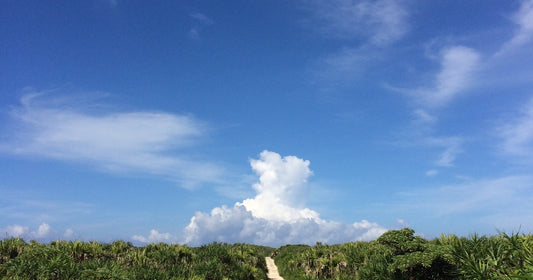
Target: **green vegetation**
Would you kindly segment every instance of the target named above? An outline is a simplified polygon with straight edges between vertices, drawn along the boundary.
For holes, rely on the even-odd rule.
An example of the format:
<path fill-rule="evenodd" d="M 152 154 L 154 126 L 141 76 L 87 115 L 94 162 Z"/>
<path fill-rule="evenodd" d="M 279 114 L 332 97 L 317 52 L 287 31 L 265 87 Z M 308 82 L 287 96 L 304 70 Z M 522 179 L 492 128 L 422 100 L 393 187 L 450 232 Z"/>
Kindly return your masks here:
<path fill-rule="evenodd" d="M 0 279 L 159 279 L 266 279 L 266 265 L 264 261 L 264 256 L 269 255 L 272 248 L 243 244 L 235 244 L 231 245 L 215 243 L 195 248 L 179 245 L 170 245 L 162 243 L 149 245 L 144 247 L 134 247 L 130 242 L 118 241 L 108 244 L 104 244 L 96 242 L 64 241 L 55 241 L 48 244 L 43 244 L 33 241 L 27 243 L 19 238 L 11 238 L 0 241 Z"/>
<path fill-rule="evenodd" d="M 375 241 L 367 242 L 353 242 L 337 245 L 325 245 L 318 243 L 314 246 L 298 245 L 283 246 L 274 253 L 280 274 L 289 280 L 310 279 L 481 279 L 533 279 L 533 235 L 505 234 L 490 237 L 473 235 L 468 238 L 453 235 L 445 236 L 429 241 L 415 235 L 412 229 L 405 228 L 401 230 L 393 230 L 385 233 Z"/>
<path fill-rule="evenodd" d="M 508 235 L 504 233 L 492 237 L 473 235 L 467 238 L 451 235 L 429 240 L 414 235 L 413 229 L 406 229 L 388 231 L 376 240 L 369 242 L 353 242 L 337 245 L 325 245 L 318 242 L 315 246 L 301 245 L 287 245 L 277 249 L 240 243 L 231 245 L 214 243 L 200 247 L 190 247 L 182 245 L 153 244 L 143 247 L 135 247 L 130 242 L 118 241 L 111 243 L 59 241 L 44 244 L 33 241 L 27 243 L 19 238 L 0 239 L 0 279 L 233 279 L 237 280 L 256 279 L 267 279 L 264 257 L 270 255 L 274 257 L 282 276 L 287 280 L 338 279 L 502 279 L 533 279 L 533 235 L 517 234 Z"/>

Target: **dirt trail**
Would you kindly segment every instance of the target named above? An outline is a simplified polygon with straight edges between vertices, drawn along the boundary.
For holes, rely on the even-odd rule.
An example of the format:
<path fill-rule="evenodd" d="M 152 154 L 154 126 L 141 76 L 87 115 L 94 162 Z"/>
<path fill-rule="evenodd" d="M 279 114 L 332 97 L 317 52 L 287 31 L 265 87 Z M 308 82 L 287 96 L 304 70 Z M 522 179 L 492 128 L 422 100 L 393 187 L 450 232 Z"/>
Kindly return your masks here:
<path fill-rule="evenodd" d="M 265 259 L 268 270 L 268 274 L 267 275 L 268 279 L 273 280 L 284 280 L 279 274 L 277 266 L 275 264 L 273 259 L 269 257 L 266 257 Z"/>

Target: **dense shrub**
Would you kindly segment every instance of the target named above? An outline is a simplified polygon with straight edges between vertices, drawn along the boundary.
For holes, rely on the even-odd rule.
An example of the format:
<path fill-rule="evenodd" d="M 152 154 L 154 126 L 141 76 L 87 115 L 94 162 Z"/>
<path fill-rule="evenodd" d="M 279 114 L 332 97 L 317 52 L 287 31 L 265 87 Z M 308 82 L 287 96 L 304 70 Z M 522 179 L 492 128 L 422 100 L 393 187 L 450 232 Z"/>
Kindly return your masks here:
<path fill-rule="evenodd" d="M 213 243 L 199 247 L 160 243 L 137 248 L 128 242 L 122 241 L 107 243 L 73 241 L 54 241 L 48 244 L 31 241 L 27 243 L 19 238 L 8 238 L 0 241 L 0 279 L 189 279 L 211 279 L 215 280 L 232 279 L 244 280 L 267 279 L 264 257 L 270 254 L 274 257 L 282 276 L 288 280 L 336 279 L 340 280 L 349 279 L 444 279 L 533 279 L 533 235 L 517 234 L 508 235 L 504 233 L 492 237 L 473 235 L 467 238 L 450 235 L 431 240 L 416 236 L 413 229 L 389 230 L 376 240 L 369 242 L 352 242 L 335 245 L 327 245 L 318 243 L 314 246 L 302 245 L 287 245 L 275 250 L 271 248 L 240 243 L 230 244 Z"/>
<path fill-rule="evenodd" d="M 374 241 L 368 242 L 353 242 L 336 245 L 325 245 L 318 243 L 314 246 L 283 246 L 275 252 L 275 259 L 282 275 L 291 280 L 308 279 L 450 279 L 533 279 L 533 235 L 505 234 L 489 237 L 473 235 L 468 238 L 453 236 L 445 236 L 429 241 L 415 235 L 411 228 L 388 231 Z"/>
<path fill-rule="evenodd" d="M 159 279 L 211 279 L 215 280 L 230 279 L 241 279 L 245 280 L 266 279 L 266 266 L 263 258 L 271 253 L 272 248 L 243 244 L 234 245 L 215 243 L 196 248 L 181 245 L 157 244 L 150 244 L 144 247 L 135 247 L 130 242 L 118 241 L 108 244 L 95 242 L 67 241 L 54 241 L 48 244 L 42 244 L 31 240 L 29 244 L 19 238 L 9 238 L 0 241 L 0 279 Z"/>

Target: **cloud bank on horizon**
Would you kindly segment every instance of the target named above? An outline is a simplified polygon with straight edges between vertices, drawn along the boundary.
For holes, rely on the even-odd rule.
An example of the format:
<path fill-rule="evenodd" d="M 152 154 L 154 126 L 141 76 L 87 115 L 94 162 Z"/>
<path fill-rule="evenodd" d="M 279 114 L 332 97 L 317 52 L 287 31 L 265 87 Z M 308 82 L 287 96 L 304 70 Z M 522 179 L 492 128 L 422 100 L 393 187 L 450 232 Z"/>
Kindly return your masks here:
<path fill-rule="evenodd" d="M 69 228 L 65 230 L 63 234 L 59 234 L 51 228 L 49 224 L 45 223 L 41 223 L 36 230 L 31 230 L 28 226 L 16 225 L 10 225 L 4 228 L 0 228 L 0 233 L 4 234 L 8 237 L 14 237 L 35 240 L 47 240 L 51 238 L 57 237 L 66 238 L 68 239 L 73 237 L 74 231 Z"/>

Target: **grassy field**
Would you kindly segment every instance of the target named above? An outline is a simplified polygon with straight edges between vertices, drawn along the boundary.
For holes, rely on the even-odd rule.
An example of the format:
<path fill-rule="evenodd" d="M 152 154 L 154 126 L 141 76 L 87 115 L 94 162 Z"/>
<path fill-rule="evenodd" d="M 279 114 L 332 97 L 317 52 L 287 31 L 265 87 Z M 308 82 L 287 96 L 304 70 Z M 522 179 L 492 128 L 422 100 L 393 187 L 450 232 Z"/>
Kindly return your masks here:
<path fill-rule="evenodd" d="M 282 276 L 287 280 L 314 279 L 533 279 L 533 235 L 517 234 L 501 234 L 489 237 L 473 235 L 469 237 L 443 236 L 429 241 L 415 235 L 413 230 L 406 229 L 388 231 L 373 242 L 353 242 L 336 245 L 326 245 L 318 243 L 314 246 L 302 245 L 286 245 L 277 249 L 247 244 L 226 244 L 214 243 L 199 247 L 190 247 L 183 245 L 153 244 L 143 247 L 135 247 L 130 242 L 118 241 L 110 243 L 71 241 L 54 241 L 48 244 L 31 241 L 27 242 L 19 238 L 7 238 L 0 241 L 0 279 L 232 279 L 238 280 L 255 279 L 267 279 L 264 256 L 273 256 Z"/>

